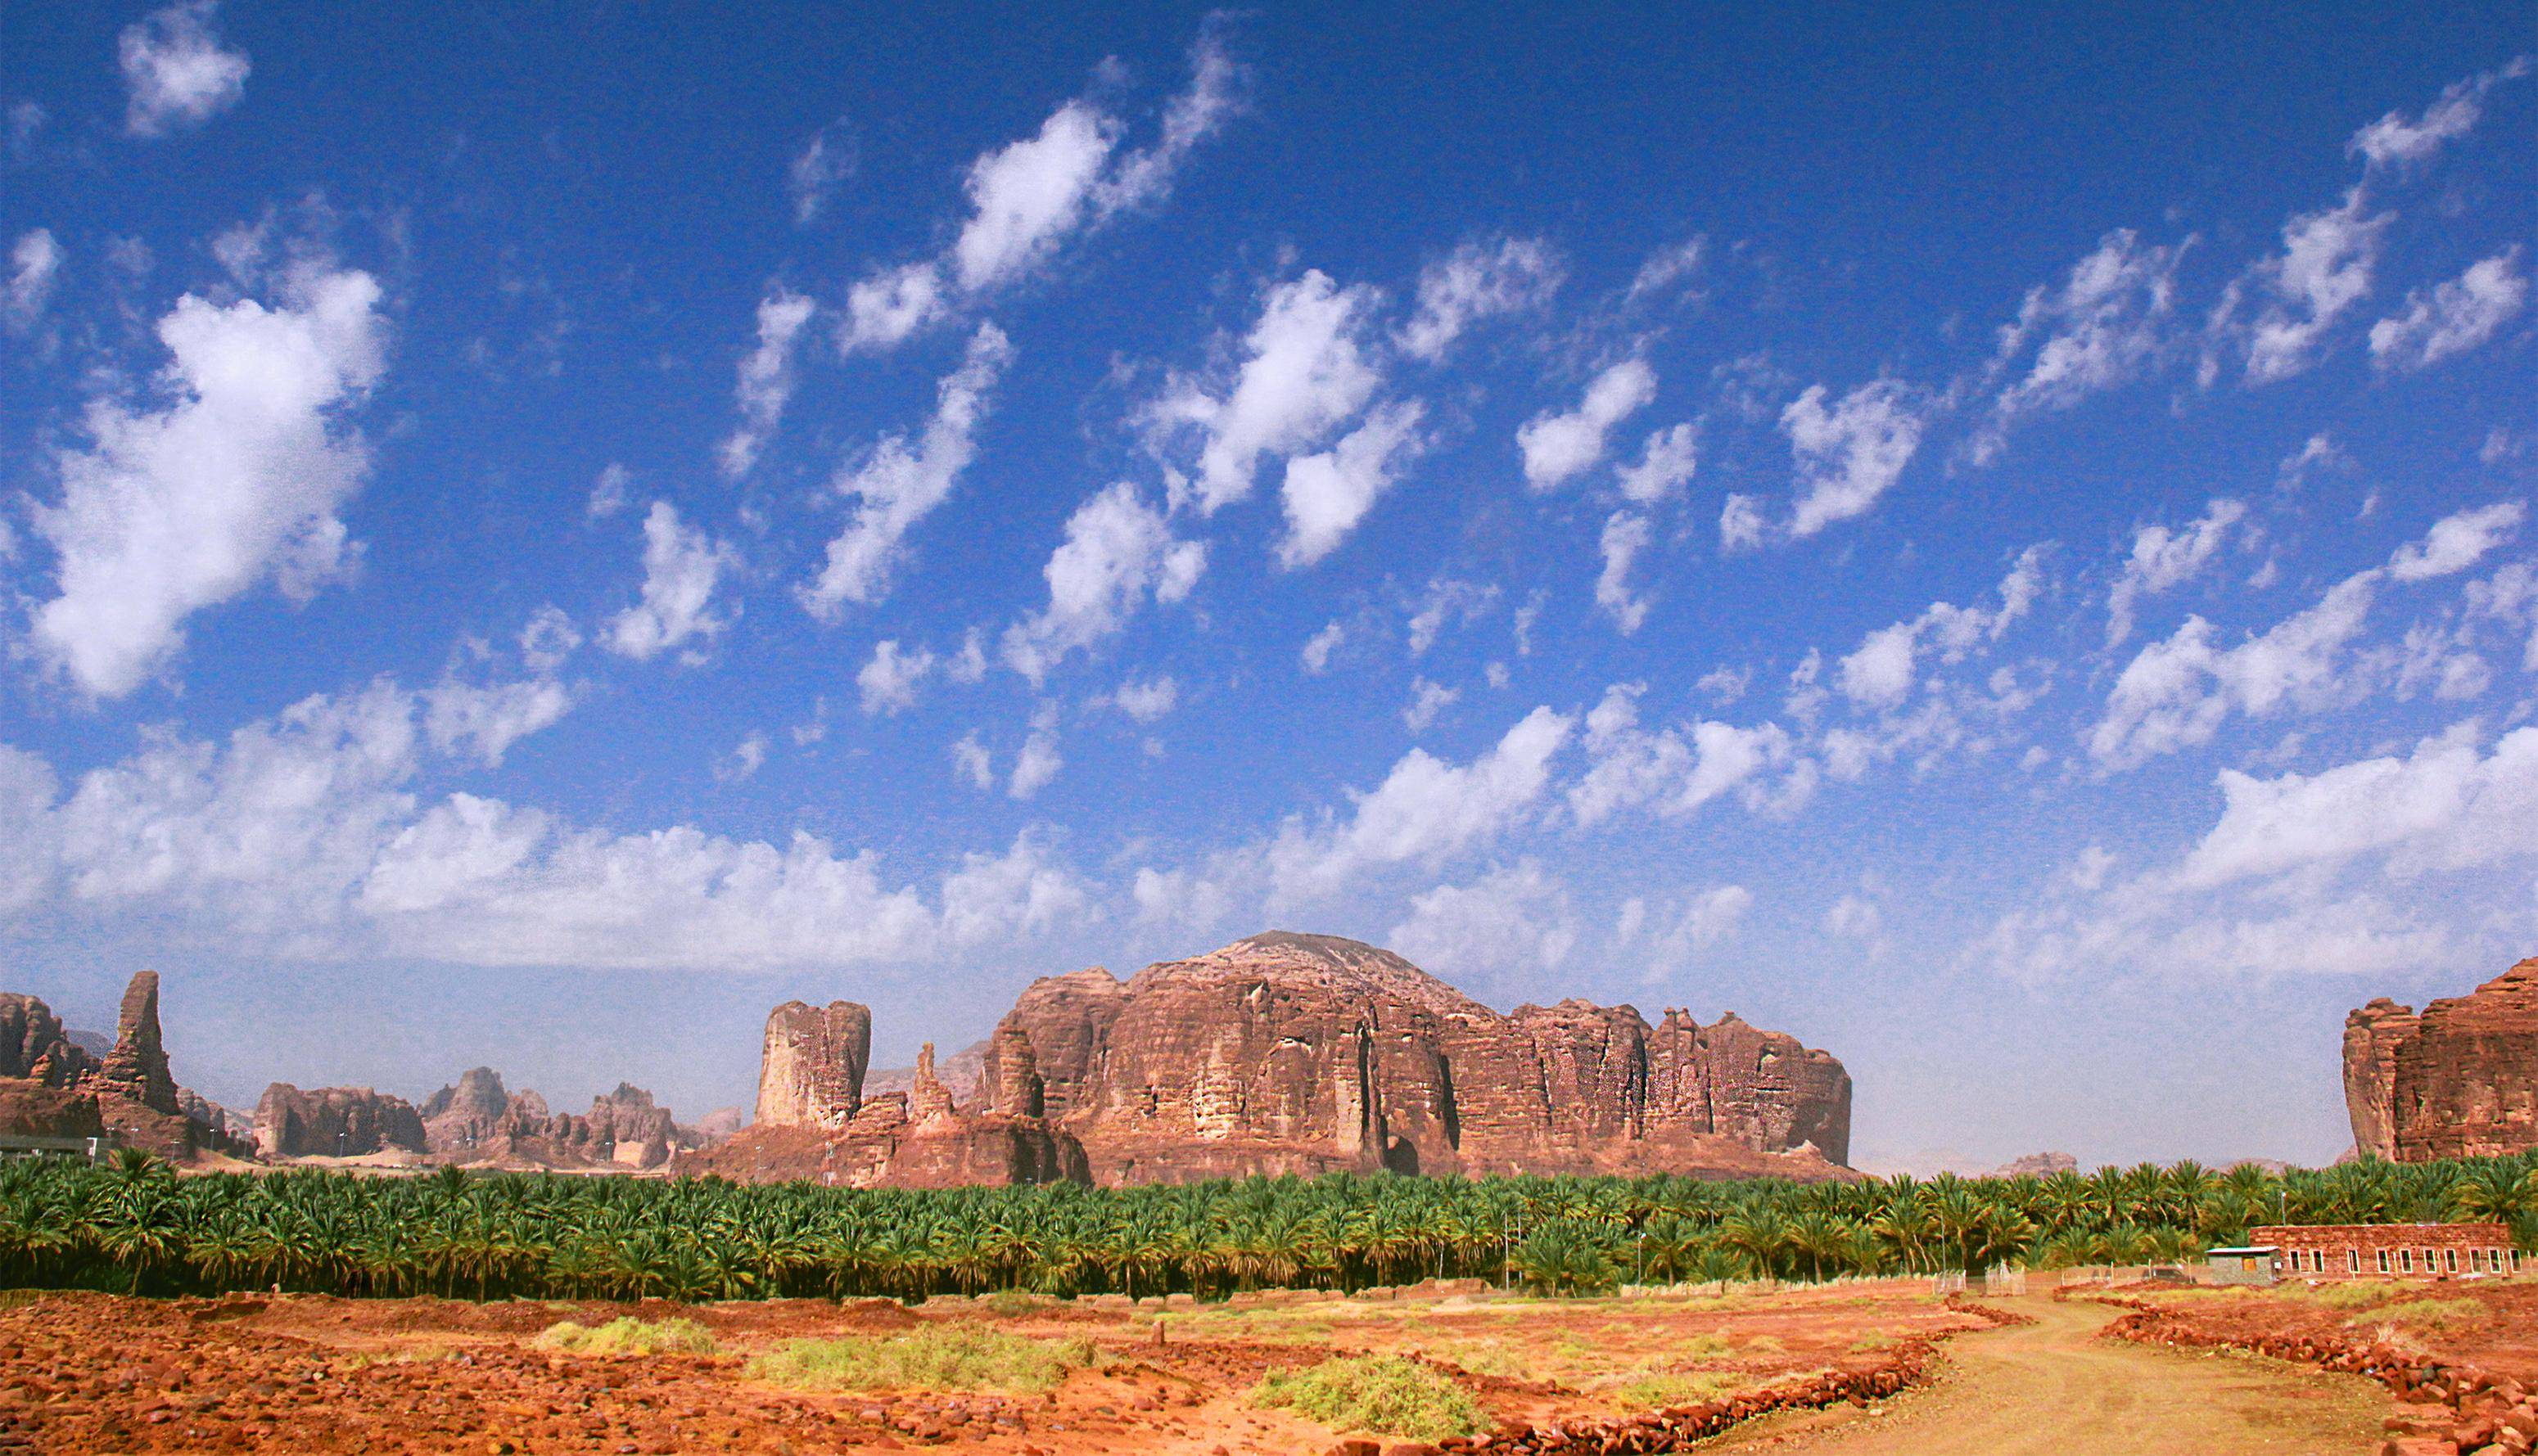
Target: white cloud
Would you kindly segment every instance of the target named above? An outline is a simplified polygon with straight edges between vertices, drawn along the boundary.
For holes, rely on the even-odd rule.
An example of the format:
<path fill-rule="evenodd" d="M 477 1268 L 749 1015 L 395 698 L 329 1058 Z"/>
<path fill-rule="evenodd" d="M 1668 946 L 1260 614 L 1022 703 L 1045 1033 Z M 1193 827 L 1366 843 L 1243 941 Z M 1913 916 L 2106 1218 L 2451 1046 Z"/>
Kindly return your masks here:
<path fill-rule="evenodd" d="M 602 640 L 611 652 L 643 661 L 691 640 L 714 637 L 728 625 L 727 620 L 708 611 L 720 574 L 734 563 L 730 549 L 711 540 L 702 528 L 682 527 L 676 508 L 666 500 L 653 501 L 643 524 L 645 575 L 638 602 L 610 619 Z"/>
<path fill-rule="evenodd" d="M 1837 682 L 1844 696 L 1863 706 L 1885 710 L 1901 704 L 1916 685 L 1918 658 L 1925 649 L 1951 665 L 1960 661 L 1981 641 L 1996 641 L 2029 611 L 2043 585 L 2042 548 L 2032 547 L 2024 551 L 1999 586 L 2000 607 L 1990 610 L 1935 602 L 1915 618 L 1870 632 L 1855 651 L 1839 661 Z"/>
<path fill-rule="evenodd" d="M 2277 382 L 2305 371 L 2319 360 L 2328 331 L 2370 293 L 2383 235 L 2395 214 L 2369 214 L 2363 187 L 2356 185 L 2336 208 L 2293 217 L 2283 228 L 2283 252 L 2261 260 L 2228 290 L 2212 320 L 2215 335 L 2245 338 L 2245 380 L 2253 386 Z M 2252 322 L 2240 326 L 2235 316 L 2251 296 L 2262 301 Z M 2202 373 L 2207 384 L 2218 368 L 2208 358 Z"/>
<path fill-rule="evenodd" d="M 2524 504 L 2516 500 L 2504 500 L 2483 507 L 2465 508 L 2436 522 L 2423 541 L 2405 543 L 2391 557 L 2387 569 L 2394 579 L 2409 582 L 2435 578 L 2467 569 L 2509 539 L 2527 515 Z"/>
<path fill-rule="evenodd" d="M 1126 124 L 1092 101 L 1072 99 L 1050 114 L 1036 134 L 983 154 L 970 165 L 966 182 L 969 213 L 944 255 L 879 269 L 849 287 L 840 345 L 850 352 L 892 347 L 963 305 L 1043 269 L 1062 247 L 1125 211 L 1159 200 L 1189 154 L 1228 120 L 1237 107 L 1238 70 L 1213 34 L 1203 34 L 1192 50 L 1193 83 L 1166 106 L 1156 144 L 1140 152 L 1121 151 Z"/>
<path fill-rule="evenodd" d="M 823 621 L 835 621 L 847 601 L 871 606 L 888 595 L 893 570 L 904 556 L 904 536 L 948 497 L 976 456 L 976 434 L 996 383 L 1014 353 L 1005 335 L 992 324 L 981 324 L 972 336 L 962 366 L 939 382 L 935 411 L 915 445 L 900 432 L 885 436 L 860 462 L 833 482 L 836 494 L 856 503 L 853 519 L 828 546 L 823 571 L 799 594 L 807 610 Z"/>
<path fill-rule="evenodd" d="M 1811 789 L 1811 770 L 1798 761 L 1791 735 L 1775 724 L 1742 727 L 1710 720 L 1696 720 L 1687 731 L 1670 728 L 1652 731 L 1638 726 L 1637 706 L 1644 685 L 1615 685 L 1585 717 L 1588 769 L 1566 790 L 1569 812 L 1581 827 L 1590 827 L 1620 811 L 1649 804 L 1670 817 L 1688 814 L 1726 794 L 1736 793 L 1749 810 L 1768 811 L 1794 808 Z M 1775 795 L 1768 775 L 1790 769 Z"/>
<path fill-rule="evenodd" d="M 589 519 L 598 520 L 610 518 L 623 511 L 631 502 L 632 472 L 621 463 L 612 462 L 599 471 L 587 499 L 585 513 Z"/>
<path fill-rule="evenodd" d="M 1036 684 L 1071 651 L 1088 648 L 1120 629 L 1148 594 L 1165 604 L 1186 597 L 1205 566 L 1205 544 L 1173 539 L 1164 513 L 1144 503 L 1132 485 L 1121 481 L 1090 497 L 1068 519 L 1063 543 L 1053 552 L 1043 573 L 1050 592 L 1049 605 L 1008 628 L 1002 643 L 1005 662 Z"/>
<path fill-rule="evenodd" d="M 126 131 L 137 138 L 154 138 L 202 123 L 240 100 L 251 64 L 245 53 L 223 49 L 212 23 L 217 7 L 213 0 L 194 0 L 188 3 L 167 6 L 123 29 L 118 41 L 119 64 L 128 93 Z"/>
<path fill-rule="evenodd" d="M 777 425 L 794 389 L 793 357 L 798 338 L 816 310 L 812 299 L 778 285 L 762 299 L 756 313 L 758 344 L 739 365 L 735 394 L 741 417 L 740 425 L 721 444 L 719 457 L 723 475 L 734 480 L 747 475 Z"/>
<path fill-rule="evenodd" d="M 2433 289 L 2409 292 L 2403 312 L 2377 321 L 2370 332 L 2370 348 L 2375 367 L 2413 371 L 2482 346 L 2524 308 L 2528 298 L 2528 281 L 2518 270 L 2520 247 L 2516 244 L 2472 265 L 2458 278 L 2437 284 Z"/>
<path fill-rule="evenodd" d="M 1634 359 L 1607 367 L 1588 385 L 1576 409 L 1567 412 L 1542 411 L 1517 430 L 1515 439 L 1523 458 L 1523 472 L 1530 490 L 1546 492 L 1593 467 L 1606 456 L 1610 429 L 1652 402 L 1658 379 L 1646 363 Z"/>
<path fill-rule="evenodd" d="M 2345 650 L 2363 631 L 2380 574 L 2373 568 L 2340 582 L 2315 605 L 2233 648 L 2215 646 L 2216 628 L 2200 616 L 2190 617 L 2168 640 L 2148 644 L 2120 674 L 2089 738 L 2091 754 L 2104 765 L 2128 768 L 2160 755 L 2208 742 L 2231 711 L 2261 718 L 2294 706 L 2312 711 L 2353 696 L 2358 687 L 2347 680 Z"/>
<path fill-rule="evenodd" d="M 1269 867 L 1276 902 L 1314 899 L 1346 887 L 1365 870 L 1413 862 L 1435 862 L 1492 839 L 1537 804 L 1549 785 L 1551 762 L 1570 739 L 1575 720 L 1540 706 L 1510 728 L 1498 744 L 1467 764 L 1455 765 L 1415 748 L 1398 761 L 1380 785 L 1368 792 L 1350 791 L 1355 810 L 1345 821 L 1310 829 L 1291 822 L 1269 849 Z"/>
<path fill-rule="evenodd" d="M 902 652 L 897 639 L 878 641 L 868 662 L 858 671 L 857 680 L 862 711 L 868 715 L 882 714 L 893 715 L 915 704 L 918 685 L 933 671 L 936 660 L 931 650 L 920 648 L 913 652 Z"/>
<path fill-rule="evenodd" d="M 0 318 L 13 332 L 26 333 L 39 320 L 50 300 L 64 253 L 49 231 L 38 227 L 20 234 L 10 250 L 12 271 L 5 288 L 0 288 Z"/>
<path fill-rule="evenodd" d="M 1883 930 L 1883 914 L 1876 903 L 1859 895 L 1846 893 L 1838 898 L 1828 910 L 1823 923 L 1827 933 L 1840 938 L 1864 941 L 1874 940 Z"/>
<path fill-rule="evenodd" d="M 1053 707 L 1045 706 L 1035 713 L 1027 739 L 1016 760 L 1008 785 L 1009 797 L 1018 800 L 1030 799 L 1053 779 L 1063 766 L 1056 740 L 1056 717 Z"/>
<path fill-rule="evenodd" d="M 2363 157 L 2371 166 L 2404 166 L 2430 159 L 2446 143 L 2467 136 L 2480 121 L 2485 96 L 2499 81 L 2526 76 L 2531 68 L 2528 58 L 2520 56 L 2502 68 L 2451 84 L 2414 120 L 2408 121 L 2400 111 L 2392 110 L 2358 131 L 2347 146 L 2349 154 Z"/>
<path fill-rule="evenodd" d="M 522 661 L 534 673 L 545 675 L 557 670 L 583 642 L 582 634 L 568 614 L 551 604 L 540 607 L 524 626 L 517 639 Z"/>
<path fill-rule="evenodd" d="M 1759 500 L 1750 495 L 1729 492 L 1724 497 L 1719 522 L 1722 550 L 1732 552 L 1758 549 L 1765 543 L 1768 527 Z"/>
<path fill-rule="evenodd" d="M 841 119 L 814 133 L 787 166 L 787 191 L 793 206 L 797 226 L 807 227 L 815 222 L 837 185 L 853 175 L 859 163 L 859 148 L 852 129 Z"/>
<path fill-rule="evenodd" d="M 1828 410 L 1826 386 L 1812 385 L 1782 411 L 1779 424 L 1791 441 L 1798 493 L 1789 529 L 1792 537 L 1809 537 L 1831 524 L 1863 514 L 1895 484 L 1917 449 L 1926 422 L 1928 405 L 1920 391 L 1893 379 L 1879 379 L 1853 389 Z M 1729 535 L 1727 517 L 1722 517 L 1722 535 Z"/>
<path fill-rule="evenodd" d="M 1126 715 L 1139 723 L 1153 723 L 1170 713 L 1178 703 L 1178 688 L 1174 679 L 1167 675 L 1143 681 L 1125 680 L 1110 695 L 1110 702 Z"/>
<path fill-rule="evenodd" d="M 1428 441 L 1418 432 L 1425 406 L 1414 399 L 1380 406 L 1331 450 L 1289 460 L 1282 489 L 1288 527 L 1276 550 L 1280 565 L 1292 569 L 1316 563 L 1329 554 L 1357 526 L 1405 465 L 1425 449 Z"/>
<path fill-rule="evenodd" d="M 1304 671 L 1312 676 L 1326 672 L 1331 654 L 1344 640 L 1346 633 L 1343 624 L 1335 620 L 1327 624 L 1310 638 L 1300 651 L 1300 660 Z"/>
<path fill-rule="evenodd" d="M 2026 415 L 2069 409 L 2088 396 L 2130 381 L 2157 356 L 2175 298 L 2174 273 L 2181 249 L 2142 246 L 2131 230 L 2108 232 L 2096 251 L 2076 264 L 2059 290 L 2037 286 L 2028 294 L 2014 322 L 2003 327 L 1991 374 L 2005 373 L 2034 346 L 2032 361 L 2024 376 L 1999 389 L 1988 418 L 1970 442 L 1970 453 L 1978 463 L 1993 459 L 2005 445 L 2008 430 Z"/>
<path fill-rule="evenodd" d="M 1697 234 L 1682 242 L 1662 247 L 1651 253 L 1636 271 L 1625 295 L 1625 303 L 1637 302 L 1671 287 L 1694 274 L 1705 257 L 1706 236 Z"/>
<path fill-rule="evenodd" d="M 1440 975 L 1459 981 L 1474 977 L 1567 970 L 1578 938 L 1575 918 L 1565 887 L 1545 874 L 1537 862 L 1526 860 L 1511 868 L 1497 870 L 1466 886 L 1440 885 L 1411 897 L 1409 916 L 1390 930 L 1384 944 L 1407 959 Z"/>
<path fill-rule="evenodd" d="M 686 826 L 631 834 L 576 828 L 548 813 L 459 791 L 429 802 L 416 789 L 420 775 L 450 765 L 428 753 L 434 698 L 381 680 L 345 697 L 313 697 L 213 743 L 154 734 L 131 759 L 84 773 L 62 798 L 40 761 L 0 751 L 1 897 L 114 921 L 150 915 L 160 937 L 190 935 L 237 953 L 307 961 L 404 960 L 476 965 L 768 972 L 922 960 L 998 937 L 1035 934 L 1086 906 L 1079 888 L 1028 839 L 1004 856 L 968 855 L 942 882 L 939 912 L 912 887 L 886 884 L 878 860 L 798 832 L 785 843 L 726 839 Z M 480 726 L 502 716 L 466 709 L 450 717 L 449 749 L 481 761 L 489 756 Z"/>
<path fill-rule="evenodd" d="M 1676 494 L 1694 478 L 1698 462 L 1698 430 L 1694 424 L 1682 423 L 1649 433 L 1639 462 L 1619 468 L 1616 478 L 1625 497 L 1638 504 L 1652 504 Z"/>
<path fill-rule="evenodd" d="M 2201 573 L 2247 512 L 2243 501 L 2219 497 L 2210 501 L 2203 515 L 2179 531 L 2158 524 L 2138 526 L 2119 579 L 2109 591 L 2107 644 L 2110 649 L 2128 638 L 2134 624 L 2135 609 L 2141 598 L 2164 593 Z"/>
<path fill-rule="evenodd" d="M 1651 608 L 1650 599 L 1630 589 L 1629 577 L 1636 559 L 1650 544 L 1651 528 L 1645 515 L 1625 509 L 1609 515 L 1600 538 L 1602 564 L 1595 587 L 1596 603 L 1613 617 L 1619 629 L 1626 635 L 1636 632 Z"/>
<path fill-rule="evenodd" d="M 1406 727 L 1414 734 L 1422 733 L 1435 722 L 1440 712 L 1459 698 L 1460 692 L 1423 677 L 1413 680 L 1411 701 L 1401 714 Z"/>
<path fill-rule="evenodd" d="M 246 298 L 222 307 L 188 294 L 156 330 L 171 359 L 157 382 L 167 403 L 137 410 L 109 397 L 91 399 L 83 420 L 91 448 L 56 450 L 52 463 L 64 486 L 60 505 L 36 508 L 35 526 L 58 552 L 58 595 L 35 611 L 33 633 L 39 650 L 90 695 L 115 697 L 129 692 L 181 646 L 186 616 L 235 598 L 268 578 L 297 600 L 345 569 L 355 550 L 336 509 L 358 491 L 368 469 L 367 452 L 358 435 L 337 426 L 343 409 L 365 396 L 384 368 L 385 331 L 378 285 L 365 272 L 298 268 L 287 278 L 277 309 Z"/>
<path fill-rule="evenodd" d="M 1654 984 L 1686 966 L 1699 956 L 1736 933 L 1755 901 L 1754 893 L 1740 885 L 1715 886 L 1691 894 L 1679 910 L 1670 916 L 1659 913 L 1659 929 L 1646 929 L 1651 912 L 1645 900 L 1636 895 L 1625 901 L 1615 935 L 1618 952 L 1635 955 L 1646 963 L 1642 983 Z"/>
<path fill-rule="evenodd" d="M 1146 413 L 1167 438 L 1186 430 L 1199 436 L 1194 482 L 1173 474 L 1173 499 L 1191 498 L 1206 515 L 1250 494 L 1262 455 L 1291 456 L 1317 443 L 1364 407 L 1381 381 L 1360 339 L 1368 316 L 1380 297 L 1370 287 L 1340 288 L 1320 270 L 1308 270 L 1298 279 L 1267 288 L 1260 317 L 1242 343 L 1243 361 L 1222 398 L 1202 380 L 1175 372 Z"/>
<path fill-rule="evenodd" d="M 993 788 L 994 775 L 990 754 L 972 731 L 954 744 L 949 751 L 953 763 L 956 778 L 981 791 Z"/>
<path fill-rule="evenodd" d="M 1395 336 L 1403 352 L 1431 363 L 1441 362 L 1451 346 L 1472 324 L 1502 315 L 1546 307 L 1565 280 L 1566 268 L 1558 250 L 1542 239 L 1507 238 L 1492 244 L 1469 240 L 1422 271 L 1414 314 Z"/>
<path fill-rule="evenodd" d="M 481 687 L 445 682 L 420 694 L 425 731 L 435 752 L 454 757 L 464 749 L 487 767 L 499 767 L 511 745 L 559 721 L 573 706 L 573 695 L 562 685 L 544 678 Z"/>
<path fill-rule="evenodd" d="M 1500 588 L 1459 579 L 1439 577 L 1429 584 L 1408 624 L 1408 645 L 1412 657 L 1424 656 L 1452 619 L 1469 625 L 1498 600 Z"/>
<path fill-rule="evenodd" d="M 712 764 L 713 777 L 717 783 L 734 783 L 743 782 L 754 776 L 764 765 L 769 750 L 769 739 L 763 730 L 751 730 L 733 749 L 730 754 Z"/>

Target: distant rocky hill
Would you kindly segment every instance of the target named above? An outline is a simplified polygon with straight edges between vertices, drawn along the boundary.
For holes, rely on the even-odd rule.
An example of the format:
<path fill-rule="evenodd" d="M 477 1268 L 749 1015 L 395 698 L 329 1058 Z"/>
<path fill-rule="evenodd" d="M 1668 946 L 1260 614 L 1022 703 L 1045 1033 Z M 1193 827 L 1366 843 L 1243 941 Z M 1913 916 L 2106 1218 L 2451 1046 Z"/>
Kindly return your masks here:
<path fill-rule="evenodd" d="M 966 1110 L 927 1049 L 903 1093 L 874 1092 L 863 1074 L 870 1015 L 854 1003 L 780 1006 L 769 1020 L 757 1123 L 711 1157 L 713 1166 L 738 1176 L 821 1176 L 855 1184 L 1077 1179 L 1108 1184 L 1340 1170 L 1457 1173 L 1670 1171 L 1721 1175 L 1847 1176 L 1851 1083 L 1837 1058 L 1727 1015 L 1709 1026 L 1672 1010 L 1653 1027 L 1634 1009 L 1571 1000 L 1498 1014 L 1391 953 L 1335 937 L 1269 932 L 1203 956 L 1150 966 L 1124 983 L 1099 967 L 1043 979 L 1029 988 L 983 1048 L 972 1103 Z"/>
<path fill-rule="evenodd" d="M 709 1135 L 676 1125 L 669 1110 L 656 1106 L 649 1092 L 626 1084 L 594 1100 L 588 1115 L 555 1114 L 535 1091 L 508 1092 L 499 1072 L 479 1066 L 435 1092 L 418 1107 L 402 1098 L 366 1088 L 301 1089 L 280 1082 L 267 1088 L 255 1115 L 256 1144 L 267 1158 L 349 1157 L 401 1154 L 439 1162 L 555 1169 L 621 1168 L 643 1171 L 665 1165 L 676 1152 L 705 1146 Z"/>
<path fill-rule="evenodd" d="M 2343 1044 L 2344 1083 L 2357 1153 L 2399 1162 L 2501 1156 L 2538 1150 L 2538 957 L 2523 960 L 2464 997 L 2435 1000 L 2419 1014 L 2386 998 L 2375 999 L 2348 1016 Z"/>

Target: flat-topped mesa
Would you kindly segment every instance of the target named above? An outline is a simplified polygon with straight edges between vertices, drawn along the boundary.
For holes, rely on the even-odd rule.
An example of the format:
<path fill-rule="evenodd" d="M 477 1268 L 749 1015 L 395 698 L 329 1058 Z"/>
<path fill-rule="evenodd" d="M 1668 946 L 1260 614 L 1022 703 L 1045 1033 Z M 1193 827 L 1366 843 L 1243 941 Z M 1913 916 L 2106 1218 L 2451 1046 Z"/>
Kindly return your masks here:
<path fill-rule="evenodd" d="M 861 1106 L 864 1079 L 870 1063 L 871 1013 L 864 1005 L 839 1000 L 820 1009 L 795 1000 L 776 1007 L 767 1024 L 756 1114 L 756 1123 L 768 1126 L 806 1126 L 837 1131 L 848 1124 Z"/>
<path fill-rule="evenodd" d="M 2376 1000 L 2349 1017 L 2343 1056 L 2348 1104 L 2358 1152 L 2407 1162 L 2507 1156 L 2538 1150 L 2538 958 L 2531 957 L 2462 997 L 2434 1000 L 2417 1016 L 2389 1000 Z"/>
<path fill-rule="evenodd" d="M 322 1088 L 305 1090 L 278 1082 L 267 1087 L 254 1112 L 254 1139 L 258 1153 L 267 1158 L 333 1157 L 365 1157 L 388 1153 L 426 1154 L 428 1146 L 424 1119 L 407 1100 L 367 1088 Z"/>
<path fill-rule="evenodd" d="M 1729 1016 L 1707 1028 L 1679 1011 L 1651 1029 L 1636 1010 L 1575 1000 L 1500 1015 L 1391 953 L 1342 938 L 1272 932 L 1192 959 L 1150 965 L 1123 986 L 1098 971 L 1048 979 L 1028 990 L 993 1041 L 999 1064 L 1017 1035 L 1031 1043 L 1049 1120 L 1083 1147 L 1093 1177 L 1106 1183 L 1340 1170 L 1458 1173 L 1667 1171 L 1838 1176 L 1847 1152 L 1851 1084 L 1837 1059 Z"/>

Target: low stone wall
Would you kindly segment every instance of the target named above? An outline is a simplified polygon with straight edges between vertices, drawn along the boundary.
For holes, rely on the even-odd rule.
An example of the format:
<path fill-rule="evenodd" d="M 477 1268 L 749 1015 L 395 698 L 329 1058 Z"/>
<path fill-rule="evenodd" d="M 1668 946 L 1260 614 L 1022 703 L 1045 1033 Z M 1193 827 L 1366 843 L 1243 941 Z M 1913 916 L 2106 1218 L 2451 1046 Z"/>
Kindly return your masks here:
<path fill-rule="evenodd" d="M 1596 1453 L 1600 1456 L 1681 1450 L 1757 1417 L 1782 1411 L 1823 1409 L 1846 1402 L 1862 1406 L 1887 1399 L 1931 1378 L 1939 1340 L 1915 1335 L 1898 1342 L 1878 1364 L 1858 1370 L 1830 1371 L 1713 1401 L 1664 1408 L 1635 1417 L 1568 1422 L 1535 1426 L 1515 1423 L 1479 1436 L 1447 1438 L 1432 1448 L 1418 1443 L 1342 1440 L 1331 1456 L 1427 1456 L 1427 1452 L 1480 1453 Z M 2030 1318 L 1987 1307 L 1951 1301 L 1950 1307 L 2003 1324 L 2034 1322 Z"/>
<path fill-rule="evenodd" d="M 2094 1295 L 2094 1300 L 2131 1310 L 2106 1328 L 2107 1337 L 2183 1348 L 2237 1350 L 2376 1380 L 2414 1410 L 2391 1419 L 2382 1456 L 2454 1456 L 2463 1452 L 2520 1456 L 2538 1448 L 2538 1396 L 2513 1378 L 2404 1352 L 2382 1344 L 2325 1336 L 2267 1335 L 2245 1340 L 2198 1326 L 2187 1313 L 2117 1295 Z"/>

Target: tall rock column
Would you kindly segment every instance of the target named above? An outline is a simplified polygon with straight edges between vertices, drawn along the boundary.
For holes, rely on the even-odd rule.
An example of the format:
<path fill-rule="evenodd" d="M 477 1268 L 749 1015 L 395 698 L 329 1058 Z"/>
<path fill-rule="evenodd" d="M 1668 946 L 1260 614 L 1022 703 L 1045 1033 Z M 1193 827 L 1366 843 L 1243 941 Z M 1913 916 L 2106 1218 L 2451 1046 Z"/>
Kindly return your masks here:
<path fill-rule="evenodd" d="M 152 1110 L 179 1117 L 178 1095 L 164 1047 L 159 1013 L 159 976 L 154 970 L 136 972 L 125 992 L 119 1013 L 116 1041 L 97 1076 L 104 1086 Z"/>
<path fill-rule="evenodd" d="M 870 1055 L 871 1014 L 866 1006 L 839 1000 L 820 1009 L 795 1000 L 776 1007 L 767 1025 L 756 1117 L 759 1124 L 842 1128 L 859 1107 Z"/>
<path fill-rule="evenodd" d="M 2394 1102 L 2395 1058 L 2398 1046 L 2415 1035 L 2420 1022 L 2413 1010 L 2382 996 L 2348 1014 L 2343 1042 L 2343 1081 L 2357 1155 L 2394 1161 L 2397 1156 Z"/>

